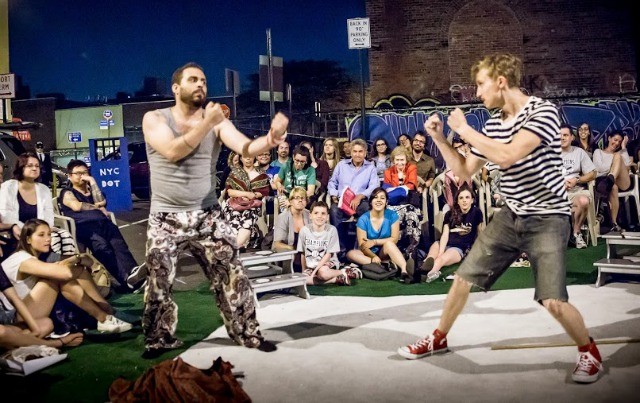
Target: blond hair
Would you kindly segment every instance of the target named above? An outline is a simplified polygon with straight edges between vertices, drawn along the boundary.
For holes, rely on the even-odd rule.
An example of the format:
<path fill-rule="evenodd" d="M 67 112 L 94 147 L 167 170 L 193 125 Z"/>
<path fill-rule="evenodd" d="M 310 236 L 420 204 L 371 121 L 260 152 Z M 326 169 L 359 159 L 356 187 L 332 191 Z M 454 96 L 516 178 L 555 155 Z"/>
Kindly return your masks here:
<path fill-rule="evenodd" d="M 291 191 L 289 195 L 289 200 L 293 200 L 296 196 L 300 196 L 306 199 L 307 197 L 307 192 L 305 188 L 299 186 L 295 186 Z"/>
<path fill-rule="evenodd" d="M 516 88 L 520 86 L 523 69 L 523 64 L 520 58 L 512 54 L 506 53 L 502 54 L 495 54 L 489 55 L 478 61 L 471 67 L 471 80 L 475 82 L 478 72 L 483 69 L 486 69 L 490 78 L 494 79 L 500 76 L 505 77 L 509 86 L 509 87 Z"/>
<path fill-rule="evenodd" d="M 413 158 L 413 156 L 411 152 L 405 147 L 400 145 L 394 148 L 391 153 L 390 158 L 391 163 L 393 164 L 396 156 L 400 155 L 404 155 L 406 157 L 407 163 L 411 162 Z"/>

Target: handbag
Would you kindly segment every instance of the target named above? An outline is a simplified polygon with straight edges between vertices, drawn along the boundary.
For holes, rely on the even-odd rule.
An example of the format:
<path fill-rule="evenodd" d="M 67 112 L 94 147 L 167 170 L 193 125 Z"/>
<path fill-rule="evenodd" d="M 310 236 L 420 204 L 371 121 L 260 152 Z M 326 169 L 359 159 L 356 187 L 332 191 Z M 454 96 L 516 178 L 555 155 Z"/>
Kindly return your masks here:
<path fill-rule="evenodd" d="M 230 197 L 227 202 L 228 206 L 235 211 L 244 211 L 250 209 L 258 208 L 262 206 L 262 201 L 259 199 L 248 199 L 240 197 Z"/>
<path fill-rule="evenodd" d="M 397 272 L 395 269 L 391 269 L 390 267 L 386 267 L 381 264 L 377 263 L 370 263 L 362 266 L 361 270 L 364 278 L 375 280 L 385 280 L 390 278 L 396 276 Z"/>

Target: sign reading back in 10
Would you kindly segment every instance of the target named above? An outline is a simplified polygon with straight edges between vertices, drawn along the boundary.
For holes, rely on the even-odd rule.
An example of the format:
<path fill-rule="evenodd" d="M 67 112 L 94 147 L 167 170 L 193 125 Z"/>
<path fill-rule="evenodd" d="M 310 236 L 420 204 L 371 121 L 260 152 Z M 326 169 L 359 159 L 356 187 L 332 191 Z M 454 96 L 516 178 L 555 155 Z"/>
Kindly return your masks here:
<path fill-rule="evenodd" d="M 358 49 L 371 48 L 370 26 L 369 22 L 369 18 L 358 18 L 354 19 L 347 19 L 348 37 L 348 43 L 349 49 Z"/>

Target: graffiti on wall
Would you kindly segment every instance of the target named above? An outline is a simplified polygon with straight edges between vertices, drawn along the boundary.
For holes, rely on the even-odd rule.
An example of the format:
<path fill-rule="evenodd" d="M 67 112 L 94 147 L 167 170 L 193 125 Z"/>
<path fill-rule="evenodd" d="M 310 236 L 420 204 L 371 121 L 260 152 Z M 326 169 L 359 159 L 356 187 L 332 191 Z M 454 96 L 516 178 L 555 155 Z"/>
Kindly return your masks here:
<path fill-rule="evenodd" d="M 379 138 L 383 138 L 394 148 L 397 144 L 399 135 L 405 133 L 412 135 L 419 130 L 423 130 L 424 123 L 431 114 L 438 113 L 444 124 L 444 133 L 449 137 L 453 134 L 447 123 L 447 118 L 452 108 L 459 107 L 464 111 L 470 126 L 477 130 L 481 129 L 490 115 L 489 111 L 481 105 L 473 104 L 466 105 L 444 106 L 439 105 L 426 108 L 416 108 L 412 110 L 375 112 L 366 114 L 366 139 L 363 135 L 363 128 L 361 116 L 357 115 L 347 119 L 348 135 L 349 139 L 363 138 L 370 144 Z M 614 99 L 586 99 L 557 102 L 561 120 L 576 129 L 579 125 L 585 122 L 589 123 L 594 135 L 594 140 L 602 145 L 606 140 L 606 134 L 617 131 L 626 136 L 632 141 L 636 140 L 640 141 L 640 97 L 626 97 Z M 443 167 L 443 162 L 435 145 L 429 138 L 425 150 L 436 159 L 439 167 Z"/>

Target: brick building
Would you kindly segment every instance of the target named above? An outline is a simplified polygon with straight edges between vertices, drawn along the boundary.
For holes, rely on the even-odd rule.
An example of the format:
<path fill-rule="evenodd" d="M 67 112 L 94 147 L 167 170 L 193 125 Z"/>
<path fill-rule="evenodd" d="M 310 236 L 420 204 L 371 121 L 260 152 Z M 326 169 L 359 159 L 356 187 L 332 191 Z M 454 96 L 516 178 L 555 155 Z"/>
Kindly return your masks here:
<path fill-rule="evenodd" d="M 469 71 L 472 63 L 485 54 L 497 51 L 509 51 L 523 58 L 525 69 L 522 87 L 532 94 L 548 97 L 558 97 L 637 93 L 638 57 L 637 52 L 638 14 L 631 9 L 632 2 L 619 0 L 598 1 L 594 0 L 440 0 L 422 1 L 400 0 L 366 0 L 366 12 L 370 19 L 372 46 L 369 52 L 370 85 L 367 103 L 370 105 L 393 94 L 402 94 L 414 102 L 424 98 L 431 98 L 443 103 L 469 102 L 475 99 L 475 87 L 470 78 Z"/>

